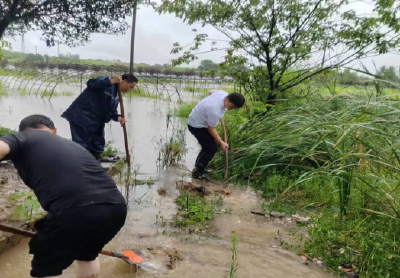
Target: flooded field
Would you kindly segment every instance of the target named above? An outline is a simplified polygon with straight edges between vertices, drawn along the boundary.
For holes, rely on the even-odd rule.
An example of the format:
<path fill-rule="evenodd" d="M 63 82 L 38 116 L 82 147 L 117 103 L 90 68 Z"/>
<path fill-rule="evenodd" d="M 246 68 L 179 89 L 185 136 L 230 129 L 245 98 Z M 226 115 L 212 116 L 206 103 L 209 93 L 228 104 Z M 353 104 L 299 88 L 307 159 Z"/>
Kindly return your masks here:
<path fill-rule="evenodd" d="M 231 213 L 216 214 L 215 219 L 203 230 L 180 229 L 171 227 L 169 223 L 177 212 L 174 200 L 179 193 L 176 187 L 176 181 L 181 179 L 190 180 L 188 173 L 193 167 L 198 148 L 196 141 L 187 131 L 185 122 L 170 116 L 170 112 L 178 105 L 176 96 L 170 101 L 138 97 L 124 98 L 130 147 L 133 155 L 133 167 L 137 169 L 138 179 L 153 179 L 155 183 L 150 185 L 129 186 L 129 214 L 124 228 L 112 242 L 105 247 L 109 250 L 138 248 L 149 256 L 151 264 L 157 269 L 156 273 L 150 273 L 140 269 L 136 269 L 118 259 L 100 256 L 102 272 L 100 276 L 105 278 L 144 277 L 193 277 L 204 278 L 225 277 L 228 273 L 231 256 L 231 234 L 234 230 L 238 237 L 238 247 L 239 265 L 237 277 L 307 277 L 311 278 L 334 277 L 316 266 L 304 265 L 302 259 L 294 253 L 279 247 L 279 240 L 294 241 L 289 235 L 290 224 L 275 220 L 271 220 L 249 213 L 260 208 L 260 201 L 255 192 L 247 188 L 232 188 L 232 194 L 224 198 L 224 208 Z M 60 137 L 71 138 L 68 122 L 59 116 L 76 97 L 80 86 L 74 86 L 72 96 L 57 96 L 49 101 L 33 95 L 24 96 L 13 94 L 0 98 L 0 125 L 17 130 L 20 120 L 25 116 L 36 113 L 47 115 L 54 121 Z M 0 278 L 29 278 L 31 256 L 28 253 L 28 239 L 24 239 L 20 244 L 0 255 Z M 178 167 L 165 167 L 158 162 L 160 146 L 180 130 L 184 130 L 184 134 L 187 152 Z M 118 123 L 112 123 L 106 126 L 106 139 L 112 141 L 122 155 L 124 154 L 122 129 Z M 74 265 L 62 275 L 67 278 L 75 277 Z M 195 100 L 197 96 L 187 93 L 181 96 L 186 100 Z M 167 196 L 160 196 L 156 190 L 163 188 L 167 191 Z M 126 195 L 125 186 L 120 185 L 121 191 Z"/>

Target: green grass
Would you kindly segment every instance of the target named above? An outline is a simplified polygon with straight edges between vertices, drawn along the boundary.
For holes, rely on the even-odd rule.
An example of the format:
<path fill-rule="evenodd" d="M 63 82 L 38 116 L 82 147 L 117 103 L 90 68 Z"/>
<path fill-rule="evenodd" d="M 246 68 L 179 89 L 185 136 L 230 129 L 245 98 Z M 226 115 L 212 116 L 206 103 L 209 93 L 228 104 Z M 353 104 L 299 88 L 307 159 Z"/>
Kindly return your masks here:
<path fill-rule="evenodd" d="M 184 88 L 185 93 L 186 92 L 192 92 L 201 93 L 207 95 L 208 95 L 208 93 L 210 89 L 200 87 L 186 86 Z"/>
<path fill-rule="evenodd" d="M 118 149 L 117 149 L 113 146 L 113 142 L 111 141 L 107 141 L 106 144 L 104 152 L 100 155 L 102 157 L 100 158 L 107 157 L 112 157 L 117 155 L 118 153 Z"/>
<path fill-rule="evenodd" d="M 182 192 L 176 199 L 176 203 L 178 207 L 179 212 L 174 222 L 174 226 L 181 227 L 186 227 L 195 224 L 200 224 L 213 219 L 214 217 L 214 210 L 212 205 L 207 203 L 204 197 L 200 197 L 196 195 L 186 192 Z"/>
<path fill-rule="evenodd" d="M 7 96 L 8 94 L 7 90 L 3 87 L 3 85 L 0 81 L 0 96 Z"/>
<path fill-rule="evenodd" d="M 322 216 L 315 216 L 312 227 L 308 230 L 310 240 L 305 241 L 305 253 L 311 258 L 323 257 L 326 265 L 337 272 L 339 266 L 346 268 L 353 269 L 355 273 L 360 273 L 360 277 L 400 277 L 400 245 L 398 239 L 400 232 L 400 227 L 399 222 L 372 215 L 367 215 L 354 212 L 350 214 L 346 217 L 342 217 L 330 210 L 325 210 Z"/>
<path fill-rule="evenodd" d="M 231 238 L 232 244 L 232 249 L 231 247 L 232 255 L 230 265 L 229 276 L 224 277 L 226 278 L 233 278 L 237 277 L 238 263 L 238 259 L 237 242 L 238 244 L 237 236 L 235 232 L 232 232 Z"/>
<path fill-rule="evenodd" d="M 139 87 L 135 87 L 135 88 L 129 91 L 124 95 L 128 97 L 135 96 L 137 96 L 142 97 L 154 99 L 159 99 L 160 97 L 159 95 L 147 92 L 145 89 Z"/>
<path fill-rule="evenodd" d="M 194 107 L 197 105 L 197 102 L 192 102 L 190 103 L 185 103 L 179 106 L 179 108 L 174 111 L 174 115 L 181 118 L 186 118 L 186 120 L 189 116 Z"/>

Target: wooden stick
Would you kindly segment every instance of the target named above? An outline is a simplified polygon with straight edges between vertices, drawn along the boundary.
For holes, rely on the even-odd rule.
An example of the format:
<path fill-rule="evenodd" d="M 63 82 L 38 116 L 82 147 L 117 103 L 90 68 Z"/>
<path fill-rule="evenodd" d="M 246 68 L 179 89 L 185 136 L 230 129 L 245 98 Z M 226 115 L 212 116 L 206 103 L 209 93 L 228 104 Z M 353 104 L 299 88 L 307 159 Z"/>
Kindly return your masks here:
<path fill-rule="evenodd" d="M 229 156 L 228 149 L 225 149 L 225 168 L 224 181 L 227 182 L 228 176 L 228 167 L 229 159 L 228 161 Z M 224 121 L 221 117 L 220 123 L 221 121 L 221 126 L 223 131 L 224 137 L 224 141 L 227 145 L 227 135 Z"/>
<path fill-rule="evenodd" d="M 129 150 L 128 137 L 127 135 L 126 124 L 123 124 L 124 139 L 126 154 L 126 160 L 129 167 L 130 169 L 131 163 L 131 162 Z M 120 84 L 118 84 L 118 93 L 120 102 L 121 112 L 121 117 L 124 118 L 125 118 L 123 99 L 123 98 L 122 94 L 120 90 Z"/>
<path fill-rule="evenodd" d="M 36 234 L 33 232 L 24 230 L 12 227 L 6 225 L 0 224 L 0 231 L 8 232 L 11 233 L 20 235 L 30 237 L 32 237 Z"/>

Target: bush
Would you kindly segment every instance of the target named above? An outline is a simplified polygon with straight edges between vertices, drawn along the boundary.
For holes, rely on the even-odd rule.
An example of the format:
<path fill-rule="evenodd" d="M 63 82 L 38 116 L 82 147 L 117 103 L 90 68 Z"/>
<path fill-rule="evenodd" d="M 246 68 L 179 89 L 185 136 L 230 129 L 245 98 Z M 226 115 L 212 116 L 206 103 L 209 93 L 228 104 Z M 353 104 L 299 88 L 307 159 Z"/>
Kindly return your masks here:
<path fill-rule="evenodd" d="M 17 131 L 8 128 L 2 127 L 0 127 L 0 137 L 2 137 L 2 136 L 15 133 Z"/>

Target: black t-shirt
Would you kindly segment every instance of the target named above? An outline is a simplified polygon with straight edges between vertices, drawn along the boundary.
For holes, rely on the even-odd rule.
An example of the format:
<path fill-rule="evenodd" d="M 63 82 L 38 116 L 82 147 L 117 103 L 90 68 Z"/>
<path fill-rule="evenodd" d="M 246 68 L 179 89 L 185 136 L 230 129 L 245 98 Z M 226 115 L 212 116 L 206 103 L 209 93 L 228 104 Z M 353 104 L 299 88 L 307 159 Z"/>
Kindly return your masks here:
<path fill-rule="evenodd" d="M 8 159 L 12 161 L 17 169 L 19 174 L 26 185 L 32 188 L 44 210 L 51 212 L 60 212 L 70 207 L 83 206 L 97 204 L 124 204 L 125 202 L 123 197 L 117 188 L 115 183 L 94 157 L 86 150 L 77 144 L 73 142 L 43 130 L 30 130 L 11 135 L 7 135 L 0 138 L 0 140 L 5 142 L 10 146 L 11 152 L 3 159 Z"/>

